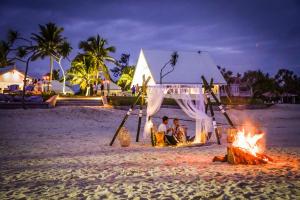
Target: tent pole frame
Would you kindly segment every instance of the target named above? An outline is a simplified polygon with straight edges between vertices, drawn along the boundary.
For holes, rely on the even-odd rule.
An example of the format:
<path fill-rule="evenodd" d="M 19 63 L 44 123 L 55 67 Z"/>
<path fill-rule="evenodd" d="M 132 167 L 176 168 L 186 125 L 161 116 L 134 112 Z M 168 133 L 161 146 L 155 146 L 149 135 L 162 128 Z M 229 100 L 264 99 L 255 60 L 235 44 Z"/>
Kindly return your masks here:
<path fill-rule="evenodd" d="M 132 104 L 130 108 L 124 117 L 121 123 L 115 133 L 109 145 L 112 146 L 119 133 L 121 129 L 124 125 L 128 118 L 131 114 L 135 106 L 138 102 L 138 101 L 140 98 L 142 94 L 143 89 L 142 91 L 141 89 L 136 97 L 135 101 Z M 147 85 L 150 80 L 151 77 L 149 76 L 146 81 L 143 82 L 143 87 L 145 87 L 145 89 Z"/>
<path fill-rule="evenodd" d="M 212 118 L 214 131 L 217 139 L 217 142 L 220 146 L 221 144 L 219 135 L 219 131 L 218 130 L 216 121 L 213 109 L 212 104 L 209 93 L 207 92 L 210 90 L 208 89 L 213 87 L 213 79 L 211 79 L 209 86 L 206 81 L 205 83 L 203 80 L 204 86 L 205 94 L 207 101 L 207 103 L 205 107 L 207 109 L 205 110 L 207 114 L 207 110 L 209 106 L 210 113 Z"/>
<path fill-rule="evenodd" d="M 143 106 L 145 102 L 146 91 L 145 76 L 144 74 L 143 77 L 143 82 L 141 90 L 141 95 L 139 108 L 138 121 L 138 125 L 136 137 L 136 142 L 139 142 L 139 138 L 141 125 L 141 122 L 143 114 Z"/>
<path fill-rule="evenodd" d="M 224 108 L 224 107 L 214 93 L 211 88 L 208 87 L 207 89 L 208 92 L 213 98 L 216 102 L 218 107 L 221 112 L 225 117 L 232 128 L 236 128 L 235 127 L 232 121 Z M 203 84 L 207 86 L 208 84 L 208 83 L 205 78 L 206 77 L 202 76 L 201 77 L 203 81 Z"/>

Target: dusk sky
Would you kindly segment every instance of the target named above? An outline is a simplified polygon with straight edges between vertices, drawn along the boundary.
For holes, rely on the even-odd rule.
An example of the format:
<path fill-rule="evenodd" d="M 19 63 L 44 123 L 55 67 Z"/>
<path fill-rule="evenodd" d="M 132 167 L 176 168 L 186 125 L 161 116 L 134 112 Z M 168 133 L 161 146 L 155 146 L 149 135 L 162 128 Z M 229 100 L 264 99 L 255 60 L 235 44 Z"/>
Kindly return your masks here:
<path fill-rule="evenodd" d="M 80 1 L 64 0 L 57 1 L 51 0 L 12 0 L 6 1 L 0 0 L 0 36 L 2 40 L 5 36 L 6 32 L 9 28 L 17 30 L 27 37 L 33 32 L 38 32 L 38 24 L 53 22 L 65 29 L 64 34 L 72 44 L 73 50 L 70 58 L 74 58 L 78 51 L 78 42 L 98 33 L 108 40 L 109 44 L 116 46 L 117 51 L 113 56 L 118 59 L 123 52 L 131 54 L 130 63 L 135 64 L 140 49 L 160 49 L 186 51 L 196 51 L 200 50 L 209 52 L 217 64 L 239 73 L 253 69 L 259 69 L 273 74 L 280 68 L 288 68 L 300 74 L 300 1 L 291 0 L 223 1 L 189 1 L 178 1 L 172 0 L 168 1 L 118 0 L 103 1 L 91 0 Z M 42 74 L 49 71 L 49 59 L 33 63 L 30 70 L 31 74 Z"/>

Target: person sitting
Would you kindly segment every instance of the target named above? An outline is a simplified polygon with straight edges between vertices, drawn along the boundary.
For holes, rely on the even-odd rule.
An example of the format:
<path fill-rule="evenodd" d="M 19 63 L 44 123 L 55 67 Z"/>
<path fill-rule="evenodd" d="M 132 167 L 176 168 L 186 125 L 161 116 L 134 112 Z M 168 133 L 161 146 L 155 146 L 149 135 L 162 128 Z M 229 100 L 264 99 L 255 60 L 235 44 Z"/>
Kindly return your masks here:
<path fill-rule="evenodd" d="M 176 117 L 173 121 L 173 131 L 172 133 L 174 137 L 175 137 L 177 141 L 181 143 L 185 143 L 187 141 L 186 132 L 186 128 L 180 125 L 178 117 L 177 119 Z"/>
<path fill-rule="evenodd" d="M 164 132 L 165 136 L 165 142 L 170 145 L 176 145 L 177 143 L 176 139 L 172 136 L 174 135 L 167 135 L 174 129 L 170 128 L 167 128 L 168 122 L 168 117 L 166 116 L 165 115 L 162 119 L 162 123 L 160 124 L 158 128 L 158 132 Z"/>
<path fill-rule="evenodd" d="M 192 136 L 192 137 L 187 135 L 187 127 L 184 126 L 179 123 L 179 119 L 175 118 L 173 122 L 174 125 L 173 130 L 173 134 L 176 140 L 181 143 L 192 142 L 194 141 L 195 137 L 196 136 Z"/>

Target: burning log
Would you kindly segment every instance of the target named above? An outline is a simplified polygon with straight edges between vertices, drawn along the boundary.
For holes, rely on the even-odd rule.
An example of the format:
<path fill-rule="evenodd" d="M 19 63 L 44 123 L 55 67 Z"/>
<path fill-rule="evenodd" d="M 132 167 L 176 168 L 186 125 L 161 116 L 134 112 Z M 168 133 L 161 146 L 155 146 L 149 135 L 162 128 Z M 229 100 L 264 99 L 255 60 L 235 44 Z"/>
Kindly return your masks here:
<path fill-rule="evenodd" d="M 262 138 L 264 134 L 257 134 L 253 135 L 249 134 L 245 134 L 244 130 L 242 131 L 238 131 L 230 130 L 230 135 L 228 135 L 228 140 L 227 155 L 223 156 L 218 156 L 214 157 L 213 162 L 219 161 L 222 162 L 227 162 L 231 164 L 251 164 L 249 165 L 265 164 L 270 161 L 272 161 L 273 160 L 269 157 L 263 154 L 261 149 L 258 144 L 258 141 Z M 235 132 L 236 134 L 233 133 Z"/>
<path fill-rule="evenodd" d="M 227 162 L 231 164 L 245 164 L 254 165 L 261 164 L 265 164 L 269 161 L 271 161 L 271 159 L 267 156 L 263 154 L 258 154 L 254 155 L 245 150 L 238 147 L 227 147 Z"/>

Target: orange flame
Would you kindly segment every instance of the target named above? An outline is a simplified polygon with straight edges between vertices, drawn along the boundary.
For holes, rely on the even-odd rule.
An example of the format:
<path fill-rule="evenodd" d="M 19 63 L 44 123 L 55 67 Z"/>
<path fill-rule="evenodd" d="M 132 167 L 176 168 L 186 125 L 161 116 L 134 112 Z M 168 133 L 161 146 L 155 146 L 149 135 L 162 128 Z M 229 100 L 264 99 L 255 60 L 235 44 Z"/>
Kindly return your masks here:
<path fill-rule="evenodd" d="M 248 152 L 255 156 L 262 151 L 260 147 L 259 147 L 257 143 L 264 135 L 263 133 L 259 134 L 251 134 L 250 132 L 246 134 L 244 128 L 242 131 L 238 131 L 232 144 L 234 146 L 243 149 Z"/>

